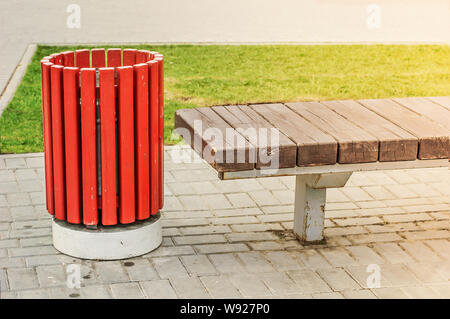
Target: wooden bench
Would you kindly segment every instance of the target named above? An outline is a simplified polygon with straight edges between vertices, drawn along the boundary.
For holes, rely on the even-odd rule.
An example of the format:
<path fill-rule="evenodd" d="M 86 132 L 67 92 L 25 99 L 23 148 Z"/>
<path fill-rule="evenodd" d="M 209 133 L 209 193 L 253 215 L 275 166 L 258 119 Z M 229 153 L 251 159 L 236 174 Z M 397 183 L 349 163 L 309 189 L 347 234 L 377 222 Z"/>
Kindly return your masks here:
<path fill-rule="evenodd" d="M 330 101 L 277 104 L 226 106 L 178 110 L 175 115 L 175 131 L 216 170 L 221 179 L 233 179 L 296 175 L 295 198 L 294 232 L 299 240 L 307 242 L 323 241 L 324 210 L 326 199 L 326 188 L 343 187 L 353 172 L 361 171 L 439 167 L 447 167 L 450 150 L 450 97 L 438 97 Z"/>

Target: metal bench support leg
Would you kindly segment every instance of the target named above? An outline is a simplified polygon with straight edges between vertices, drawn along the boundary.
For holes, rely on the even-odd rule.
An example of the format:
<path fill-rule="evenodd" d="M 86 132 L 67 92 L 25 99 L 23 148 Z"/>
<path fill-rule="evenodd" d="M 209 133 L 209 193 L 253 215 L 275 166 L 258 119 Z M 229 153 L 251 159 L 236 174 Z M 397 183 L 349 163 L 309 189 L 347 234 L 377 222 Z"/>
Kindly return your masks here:
<path fill-rule="evenodd" d="M 329 173 L 331 174 L 296 175 L 295 198 L 294 229 L 294 233 L 299 240 L 303 242 L 318 242 L 323 240 L 323 233 L 325 212 L 326 194 L 326 188 L 330 188 L 343 187 L 351 175 L 351 173 Z"/>

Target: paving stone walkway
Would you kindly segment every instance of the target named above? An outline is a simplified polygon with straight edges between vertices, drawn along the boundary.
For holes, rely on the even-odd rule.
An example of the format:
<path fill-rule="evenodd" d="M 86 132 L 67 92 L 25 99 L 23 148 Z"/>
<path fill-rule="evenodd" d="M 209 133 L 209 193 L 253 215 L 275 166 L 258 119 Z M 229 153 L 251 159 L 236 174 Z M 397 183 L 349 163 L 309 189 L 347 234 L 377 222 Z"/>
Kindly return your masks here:
<path fill-rule="evenodd" d="M 293 238 L 293 221 L 294 177 L 271 178 L 229 181 L 220 181 L 213 170 L 206 163 L 175 163 L 171 156 L 174 147 L 165 147 L 165 207 L 163 213 L 163 245 L 150 254 L 124 261 L 101 262 L 81 260 L 60 254 L 51 244 L 51 219 L 45 208 L 43 154 L 0 155 L 0 276 L 1 298 L 281 298 L 450 298 L 450 250 L 449 173 L 447 168 L 355 173 L 343 189 L 330 189 L 327 194 L 326 215 L 326 244 L 303 246 Z M 67 287 L 68 266 L 72 264 L 81 265 L 81 289 Z M 370 288 L 374 282 L 371 278 L 379 269 L 381 276 L 378 288 Z"/>

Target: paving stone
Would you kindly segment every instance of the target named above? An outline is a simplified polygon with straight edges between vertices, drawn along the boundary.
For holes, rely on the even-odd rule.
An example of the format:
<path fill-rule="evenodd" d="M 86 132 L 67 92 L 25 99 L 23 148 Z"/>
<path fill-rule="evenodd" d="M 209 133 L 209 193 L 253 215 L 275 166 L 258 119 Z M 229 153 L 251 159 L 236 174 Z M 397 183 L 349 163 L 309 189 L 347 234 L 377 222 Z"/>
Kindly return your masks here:
<path fill-rule="evenodd" d="M 406 252 L 416 260 L 420 262 L 428 262 L 441 261 L 442 259 L 435 253 L 429 248 L 422 243 L 420 242 L 403 242 L 399 244 Z"/>
<path fill-rule="evenodd" d="M 382 299 L 409 299 L 409 296 L 404 293 L 401 288 L 391 287 L 387 287 L 385 288 L 379 288 L 370 290 L 379 298 Z"/>
<path fill-rule="evenodd" d="M 258 215 L 262 214 L 262 212 L 260 208 L 256 207 L 249 207 L 251 208 L 228 209 L 214 210 L 214 215 L 217 217 L 228 217 L 241 216 Z"/>
<path fill-rule="evenodd" d="M 237 274 L 235 275 L 230 275 L 229 278 L 232 283 L 238 290 L 242 294 L 244 298 L 269 297 L 272 295 L 269 289 L 263 282 L 258 275 L 250 274 Z"/>
<path fill-rule="evenodd" d="M 228 277 L 221 275 L 217 276 L 204 276 L 200 277 L 201 281 L 206 288 L 209 294 L 215 299 L 222 299 L 226 298 L 230 299 L 235 298 L 242 298 L 242 296 L 237 289 L 233 286 Z"/>
<path fill-rule="evenodd" d="M 319 249 L 318 251 L 335 267 L 342 267 L 356 265 L 358 264 L 348 253 L 344 248 L 338 247 L 336 248 L 327 248 Z"/>
<path fill-rule="evenodd" d="M 405 265 L 400 264 L 392 265 L 388 264 L 384 264 L 380 265 L 382 277 L 386 279 L 389 283 L 389 285 L 395 286 L 414 285 L 421 284 L 414 275 Z"/>
<path fill-rule="evenodd" d="M 385 185 L 385 187 L 388 191 L 392 193 L 398 198 L 414 198 L 419 196 L 405 185 L 401 185 L 397 184 L 395 185 Z"/>
<path fill-rule="evenodd" d="M 298 257 L 303 263 L 307 267 L 312 269 L 323 268 L 330 268 L 332 267 L 330 263 L 320 254 L 315 250 L 311 249 L 300 252 L 296 253 L 295 253 Z"/>
<path fill-rule="evenodd" d="M 446 259 L 450 260 L 450 240 L 438 239 L 436 240 L 426 240 L 425 243 L 427 245 L 434 251 L 442 257 Z"/>
<path fill-rule="evenodd" d="M 416 240 L 433 239 L 446 238 L 450 238 L 450 231 L 446 230 L 427 230 L 425 231 L 404 232 L 400 233 L 400 234 L 408 240 Z"/>
<path fill-rule="evenodd" d="M 44 158 L 41 156 L 37 156 L 39 157 L 28 157 L 25 159 L 26 161 L 27 166 L 30 168 L 44 167 Z"/>
<path fill-rule="evenodd" d="M 256 217 L 252 216 L 240 216 L 238 217 L 227 217 L 213 218 L 212 217 L 211 222 L 216 225 L 222 225 L 239 224 L 254 223 L 258 223 L 258 219 Z M 266 215 L 262 215 L 260 216 L 264 216 Z"/>
<path fill-rule="evenodd" d="M 251 250 L 258 251 L 278 250 L 282 250 L 285 248 L 284 247 L 281 243 L 274 241 L 265 241 L 261 242 L 249 242 L 248 245 L 250 246 Z"/>
<path fill-rule="evenodd" d="M 298 293 L 300 289 L 296 283 L 284 273 L 278 272 L 270 272 L 261 274 L 261 278 L 268 288 L 269 288 L 273 295 L 283 296 L 284 295 L 294 294 Z"/>
<path fill-rule="evenodd" d="M 143 292 L 142 292 L 138 283 L 133 282 L 131 283 L 119 283 L 111 284 L 110 286 L 112 293 L 113 297 L 117 299 L 143 299 L 144 297 Z"/>
<path fill-rule="evenodd" d="M 325 206 L 326 211 L 341 210 L 346 210 L 357 209 L 358 207 L 357 205 L 352 202 L 343 202 L 329 203 L 327 202 Z"/>
<path fill-rule="evenodd" d="M 197 251 L 202 254 L 224 253 L 228 252 L 232 252 L 247 251 L 249 250 L 248 246 L 242 243 L 234 243 L 232 244 L 214 244 L 196 245 L 194 246 Z"/>
<path fill-rule="evenodd" d="M 218 271 L 222 274 L 241 273 L 245 273 L 246 271 L 242 263 L 238 260 L 234 254 L 227 253 L 225 254 L 212 254 L 208 255 L 208 256 L 212 263 Z"/>
<path fill-rule="evenodd" d="M 261 209 L 264 213 L 265 214 L 278 214 L 293 213 L 294 211 L 294 206 L 292 205 L 278 205 L 276 206 L 267 206 L 261 207 Z"/>
<path fill-rule="evenodd" d="M 188 245 L 184 245 L 184 246 L 161 247 L 143 256 L 146 257 L 155 257 L 170 256 L 187 255 L 194 254 L 194 251 L 192 247 Z"/>
<path fill-rule="evenodd" d="M 238 242 L 245 241 L 243 242 L 252 241 L 259 241 L 270 240 L 274 240 L 278 239 L 278 237 L 272 233 L 268 232 L 256 232 L 252 233 L 236 233 L 226 234 L 225 237 L 231 242 Z"/>
<path fill-rule="evenodd" d="M 438 196 L 441 194 L 429 185 L 427 184 L 421 183 L 419 184 L 408 184 L 408 188 L 409 188 L 414 192 L 418 194 L 423 197 L 429 197 Z"/>
<path fill-rule="evenodd" d="M 165 280 L 156 280 L 139 282 L 147 298 L 152 299 L 176 299 L 177 296 L 171 285 L 169 281 L 164 279 Z"/>
<path fill-rule="evenodd" d="M 23 258 L 19 257 L 15 258 L 7 257 L 1 257 L 0 260 L 0 269 L 3 268 L 7 269 L 14 268 L 24 268 L 25 266 L 25 262 Z"/>
<path fill-rule="evenodd" d="M 128 274 L 129 278 L 133 281 L 143 281 L 159 279 L 158 275 L 156 271 L 151 264 L 147 259 L 140 258 L 138 259 L 134 259 L 124 263 L 125 269 Z"/>
<path fill-rule="evenodd" d="M 41 266 L 36 267 L 36 271 L 41 288 L 42 287 L 49 287 L 66 285 L 66 269 L 61 265 L 47 265 Z"/>
<path fill-rule="evenodd" d="M 341 226 L 362 225 L 378 224 L 382 224 L 384 222 L 378 217 L 362 217 L 360 218 L 355 218 L 337 219 L 337 218 L 332 220 L 338 225 Z"/>
<path fill-rule="evenodd" d="M 31 290 L 17 291 L 18 298 L 23 299 L 48 299 L 49 297 L 48 291 L 45 289 L 35 289 Z"/>
<path fill-rule="evenodd" d="M 181 260 L 188 272 L 192 275 L 198 276 L 211 275 L 215 275 L 217 272 L 213 265 L 211 263 L 206 255 L 191 255 L 189 256 L 184 256 L 180 257 Z"/>
<path fill-rule="evenodd" d="M 256 206 L 256 203 L 245 193 L 234 193 L 230 194 L 225 195 L 234 208 L 243 208 L 252 207 Z"/>
<path fill-rule="evenodd" d="M 317 293 L 312 295 L 312 298 L 315 299 L 344 299 L 344 297 L 338 292 L 332 292 L 328 293 Z"/>
<path fill-rule="evenodd" d="M 410 263 L 414 261 L 409 255 L 396 244 L 394 243 L 379 243 L 374 245 L 374 250 L 378 253 L 391 264 L 406 263 Z"/>
<path fill-rule="evenodd" d="M 327 188 L 326 191 L 326 196 L 327 202 L 333 203 L 336 202 L 347 202 L 352 201 L 339 189 L 341 188 Z"/>
<path fill-rule="evenodd" d="M 317 272 L 322 279 L 331 287 L 333 291 L 341 291 L 349 289 L 360 289 L 361 287 L 342 269 L 335 268 L 333 269 L 318 269 Z"/>
<path fill-rule="evenodd" d="M 419 221 L 428 220 L 432 220 L 433 218 L 429 215 L 425 213 L 421 213 L 417 214 L 407 214 L 393 215 L 389 215 L 383 216 L 383 219 L 390 223 L 409 222 Z"/>
<path fill-rule="evenodd" d="M 384 262 L 383 258 L 378 255 L 374 250 L 369 247 L 365 246 L 347 246 L 346 249 L 351 252 L 350 253 L 358 262 L 358 263 L 362 265 L 377 264 L 383 264 Z"/>
<path fill-rule="evenodd" d="M 0 184 L 0 194 L 6 194 L 15 193 L 19 192 L 18 182 L 5 182 L 1 181 Z"/>
<path fill-rule="evenodd" d="M 207 218 L 193 218 L 189 219 L 185 218 L 186 219 L 163 219 L 161 223 L 163 228 L 176 227 L 195 226 L 208 225 L 210 224 Z"/>
<path fill-rule="evenodd" d="M 361 201 L 368 200 L 372 200 L 375 199 L 371 197 L 368 193 L 363 190 L 363 188 L 355 187 L 345 187 L 341 188 L 341 190 L 347 197 L 354 201 Z"/>
<path fill-rule="evenodd" d="M 403 287 L 401 288 L 403 292 L 411 298 L 414 299 L 435 299 L 440 297 L 439 295 L 430 288 L 426 286 L 412 286 L 410 287 Z"/>
<path fill-rule="evenodd" d="M 280 272 L 292 270 L 297 270 L 305 267 L 302 262 L 298 259 L 295 258 L 292 253 L 290 253 L 282 251 L 274 251 L 272 252 L 266 252 L 265 255 L 268 260 L 276 270 Z"/>
<path fill-rule="evenodd" d="M 445 278 L 442 276 L 440 274 L 432 263 L 410 263 L 406 265 L 409 270 L 423 283 L 434 283 L 445 282 Z"/>
<path fill-rule="evenodd" d="M 217 243 L 223 243 L 227 241 L 224 235 L 220 234 L 213 234 L 211 235 L 201 235 L 181 236 L 173 237 L 173 240 L 176 245 L 192 245 L 196 244 Z"/>
<path fill-rule="evenodd" d="M 10 248 L 9 251 L 10 255 L 14 257 L 34 256 L 38 255 L 42 255 L 59 254 L 59 252 L 52 246 L 38 246 L 34 247 L 30 247 Z"/>
<path fill-rule="evenodd" d="M 293 190 L 273 190 L 272 192 L 275 198 L 277 198 L 280 203 L 283 204 L 292 204 L 294 203 L 295 193 Z"/>
<path fill-rule="evenodd" d="M 377 297 L 369 290 L 364 289 L 360 290 L 346 290 L 341 292 L 347 300 L 348 299 L 377 299 Z"/>
<path fill-rule="evenodd" d="M 170 280 L 174 289 L 179 297 L 185 299 L 198 299 L 211 298 L 203 285 L 199 279 L 195 277 L 179 278 L 171 278 Z"/>
<path fill-rule="evenodd" d="M 37 256 L 26 257 L 25 259 L 27 267 L 31 267 L 45 265 L 53 265 L 60 264 L 61 260 L 59 255 L 35 255 Z"/>
<path fill-rule="evenodd" d="M 232 234 L 236 234 L 236 232 L 266 232 L 272 230 L 283 230 L 283 227 L 278 223 L 266 223 L 264 224 L 244 224 L 232 225 L 230 226 L 234 233 Z"/>
<path fill-rule="evenodd" d="M 14 158 L 5 158 L 6 167 L 7 169 L 20 168 L 26 168 L 27 166 L 24 158 L 20 157 L 16 157 Z"/>
<path fill-rule="evenodd" d="M 294 215 L 293 213 L 289 213 L 287 214 L 283 214 L 263 215 L 258 215 L 257 218 L 264 223 L 282 222 L 287 221 L 293 221 Z"/>
<path fill-rule="evenodd" d="M 377 200 L 395 199 L 395 196 L 390 192 L 382 186 L 372 186 L 362 187 L 362 189 L 366 192 L 372 197 Z M 384 185 L 386 184 L 382 184 L 380 185 Z"/>
<path fill-rule="evenodd" d="M 93 286 L 88 286 L 80 288 L 80 298 L 87 299 L 110 299 L 112 298 L 110 290 L 107 286 L 103 285 L 91 285 Z"/>
<path fill-rule="evenodd" d="M 124 269 L 124 268 L 119 261 L 105 261 L 103 262 L 98 262 L 94 263 L 95 271 L 96 269 L 97 274 L 102 282 L 109 283 L 129 281 L 129 278 Z"/>
<path fill-rule="evenodd" d="M 307 269 L 303 269 L 299 270 L 294 270 L 288 272 L 289 277 L 292 278 L 299 288 L 299 293 L 303 294 L 304 293 L 314 293 L 327 292 L 331 292 L 331 290 L 324 280 L 319 277 L 316 273 L 311 270 Z"/>
<path fill-rule="evenodd" d="M 20 245 L 23 247 L 44 246 L 47 246 L 52 245 L 53 241 L 51 236 L 45 236 L 41 237 L 23 238 L 20 239 Z"/>
<path fill-rule="evenodd" d="M 188 227 L 184 227 L 180 229 L 181 233 L 185 235 L 196 235 L 205 234 L 224 233 L 228 233 L 232 232 L 232 231 L 228 225 L 213 225 L 209 226 L 202 226 Z"/>
<path fill-rule="evenodd" d="M 176 277 L 187 277 L 189 276 L 185 268 L 182 264 L 178 257 L 159 257 L 157 258 L 152 258 L 152 262 L 154 266 L 160 277 L 160 278 L 165 279 Z"/>
<path fill-rule="evenodd" d="M 363 235 L 365 234 L 354 235 L 350 235 L 346 237 L 355 244 L 377 243 L 378 242 L 393 242 L 402 240 L 402 238 L 398 235 L 394 233 L 376 233 L 372 234 Z"/>
<path fill-rule="evenodd" d="M 260 190 L 262 191 L 252 191 L 248 193 L 252 199 L 256 202 L 257 205 L 262 206 L 276 205 L 280 204 L 280 202 L 270 191 L 264 190 Z"/>
<path fill-rule="evenodd" d="M 449 299 L 450 297 L 450 283 L 446 284 L 444 284 L 434 285 L 430 286 L 430 288 L 437 292 L 440 297 L 445 299 Z"/>
<path fill-rule="evenodd" d="M 18 290 L 29 289 L 38 287 L 38 282 L 36 273 L 34 269 L 28 268 L 12 268 L 7 270 L 7 274 L 8 278 L 9 286 L 11 290 Z"/>
<path fill-rule="evenodd" d="M 238 253 L 237 255 L 238 257 L 249 272 L 253 273 L 266 272 L 271 272 L 275 270 L 272 266 L 264 257 L 261 253 L 257 252 L 246 252 L 244 253 Z"/>
<path fill-rule="evenodd" d="M 366 234 L 367 230 L 362 226 L 350 226 L 346 227 L 339 227 L 325 228 L 324 230 L 324 234 L 326 237 L 337 236 L 347 235 L 360 234 Z"/>

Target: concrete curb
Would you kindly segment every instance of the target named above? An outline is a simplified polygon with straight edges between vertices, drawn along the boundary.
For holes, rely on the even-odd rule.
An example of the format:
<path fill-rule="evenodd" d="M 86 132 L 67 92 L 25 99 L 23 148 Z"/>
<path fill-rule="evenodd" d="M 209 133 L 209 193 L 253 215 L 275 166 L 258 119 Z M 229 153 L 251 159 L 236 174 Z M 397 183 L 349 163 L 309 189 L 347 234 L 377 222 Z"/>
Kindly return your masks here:
<path fill-rule="evenodd" d="M 19 63 L 16 67 L 12 75 L 6 85 L 0 97 L 0 117 L 13 97 L 15 93 L 17 88 L 20 83 L 31 60 L 36 50 L 37 46 L 36 44 L 30 44 L 26 49 Z"/>

